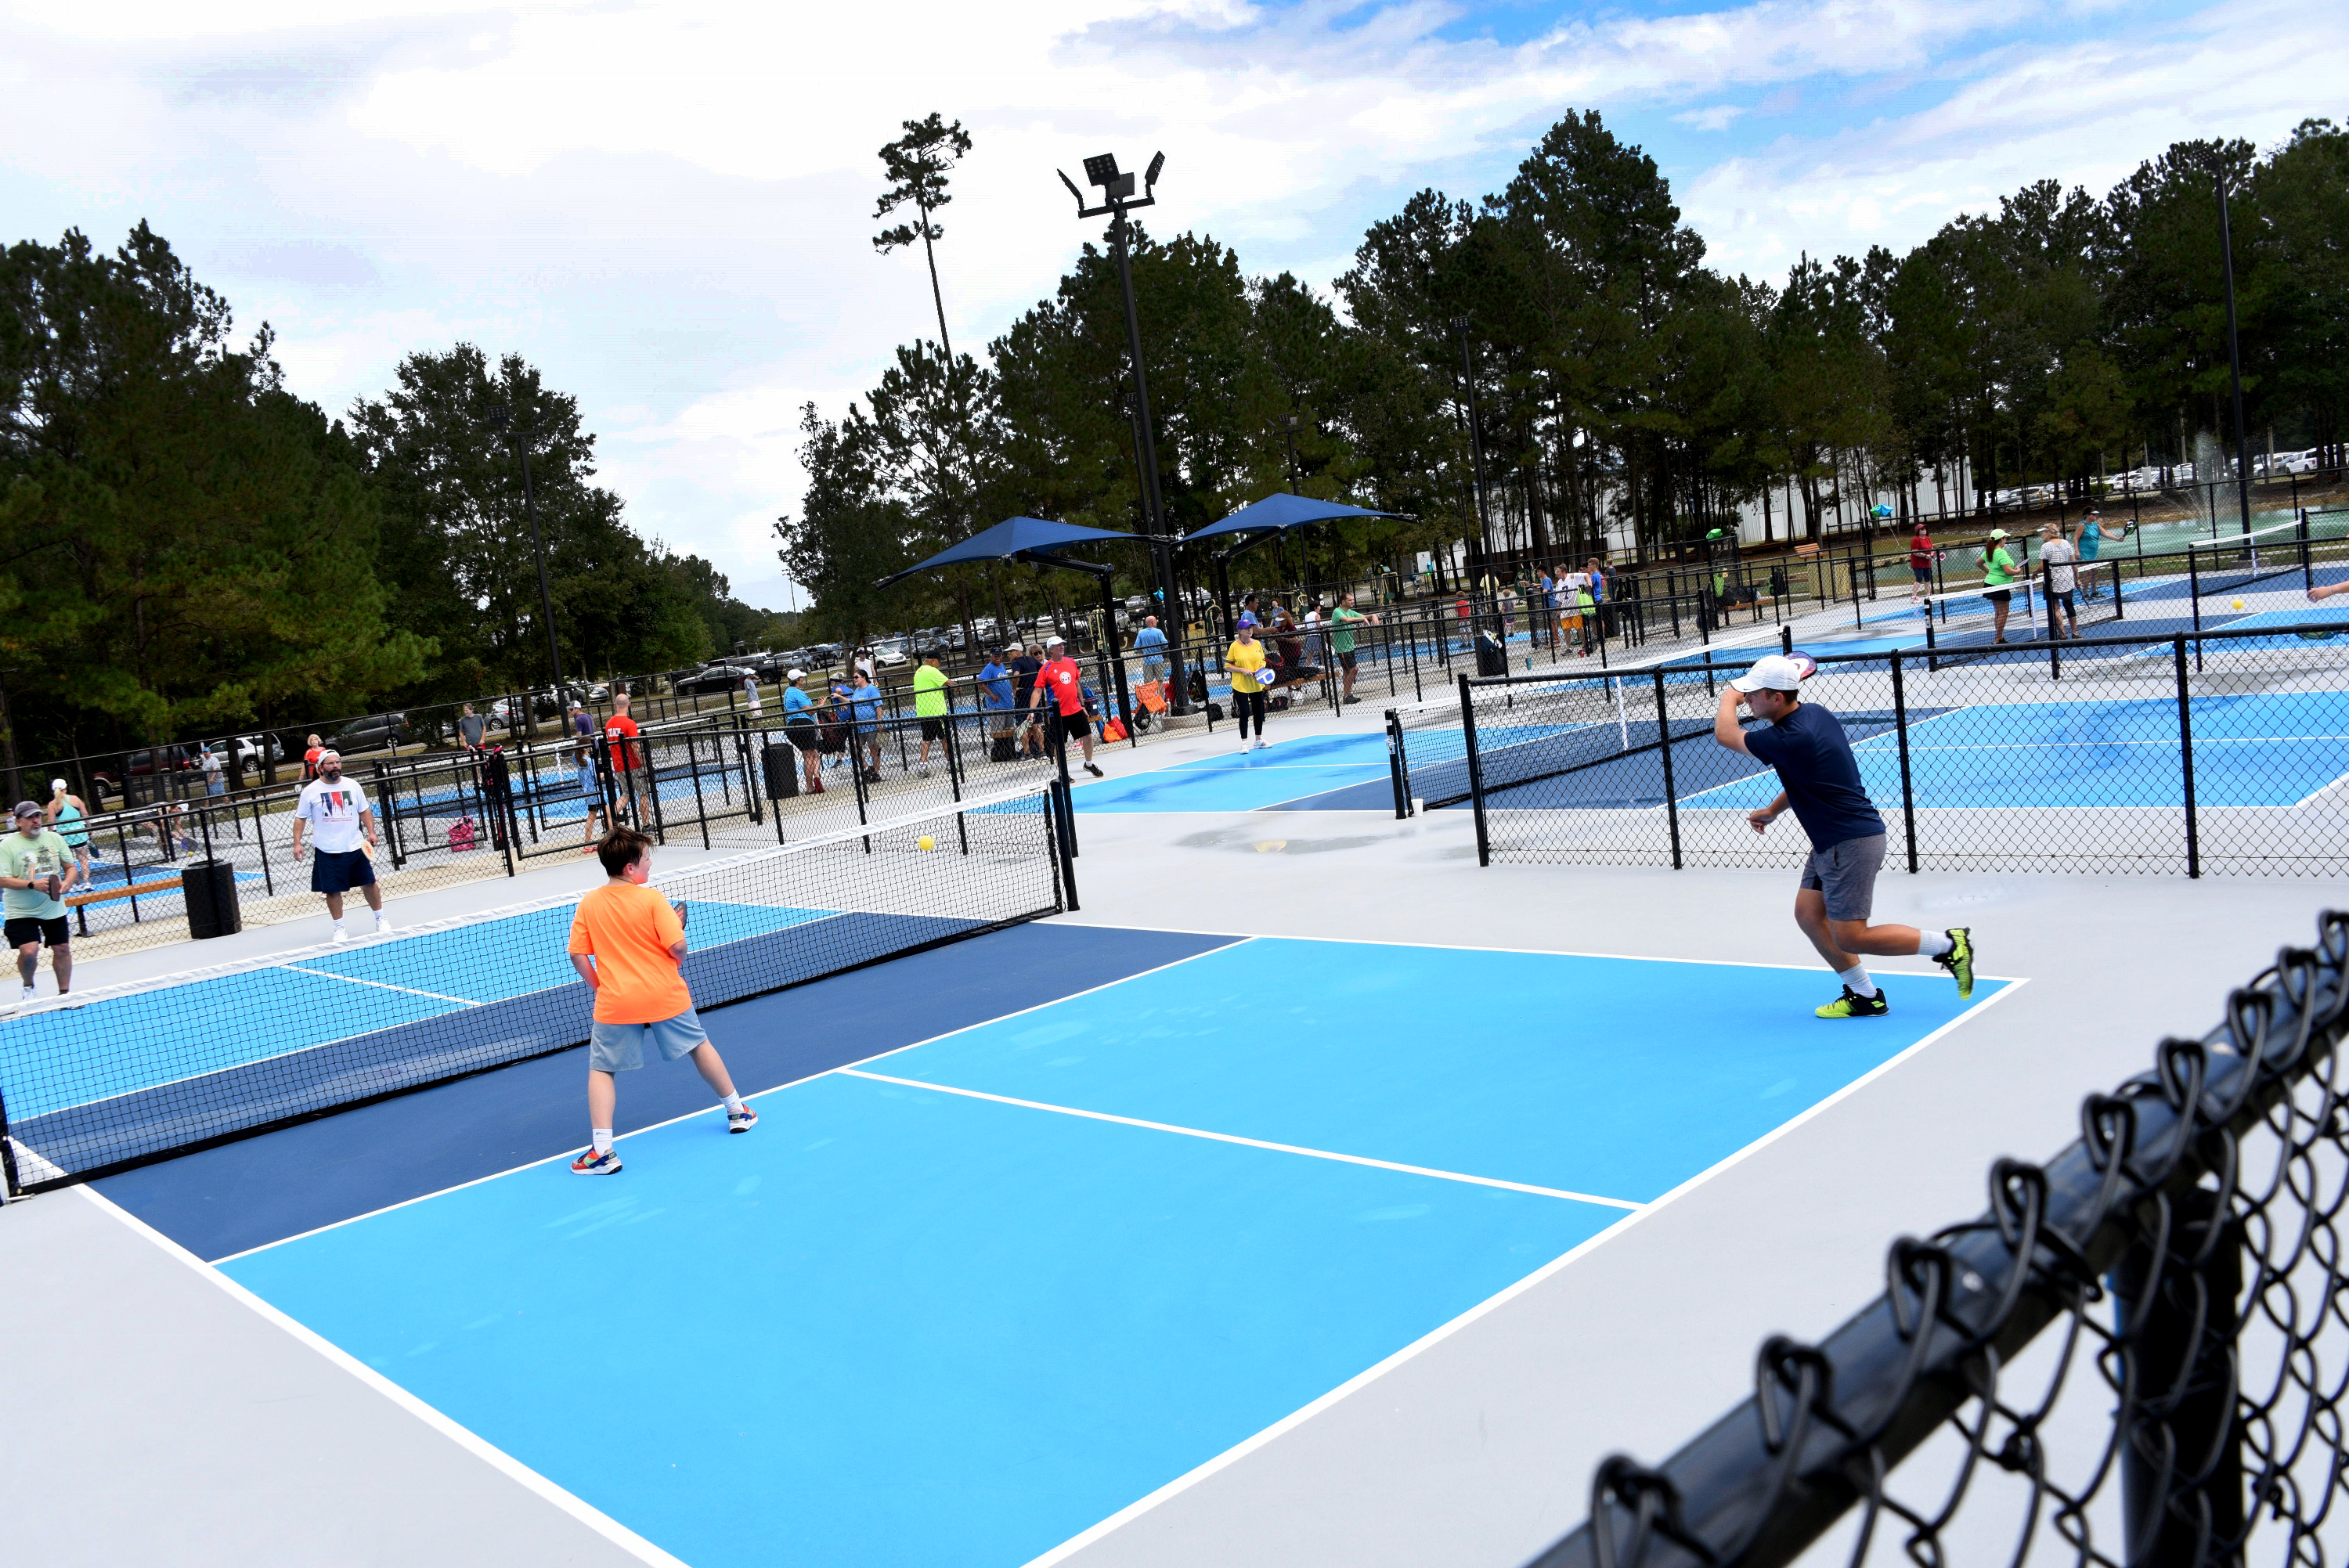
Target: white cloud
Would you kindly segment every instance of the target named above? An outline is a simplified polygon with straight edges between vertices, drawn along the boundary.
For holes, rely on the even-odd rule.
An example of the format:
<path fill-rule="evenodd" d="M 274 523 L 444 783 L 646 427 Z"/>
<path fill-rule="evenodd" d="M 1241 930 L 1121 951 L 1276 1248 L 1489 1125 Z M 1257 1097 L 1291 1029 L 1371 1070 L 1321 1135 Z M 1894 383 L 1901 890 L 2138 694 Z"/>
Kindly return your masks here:
<path fill-rule="evenodd" d="M 640 525 L 750 583 L 773 577 L 769 520 L 797 504 L 797 406 L 811 397 L 836 414 L 908 335 L 935 332 L 921 258 L 872 253 L 877 149 L 905 118 L 937 108 L 971 127 L 979 149 L 957 179 L 939 265 L 956 346 L 971 352 L 1041 294 L 1086 238 L 1051 170 L 1107 149 L 1135 165 L 1162 147 L 1170 157 L 1154 227 L 1207 229 L 1241 247 L 1244 264 L 1327 283 L 1372 219 L 1422 182 L 1471 194 L 1500 185 L 1531 138 L 1567 108 L 1599 107 L 1619 126 L 1682 124 L 1725 139 L 1719 160 L 1674 171 L 1683 207 L 1725 265 L 1775 273 L 1795 252 L 1901 242 L 2045 173 L 2099 186 L 2178 135 L 2204 129 L 2279 136 L 2349 64 L 2338 18 L 2308 6 L 2225 5 L 2184 36 L 2122 11 L 2102 25 L 2063 12 L 2064 39 L 2103 28 L 2101 43 L 2034 42 L 2050 12 L 2020 0 L 1771 0 L 1664 15 L 1565 20 L 1520 44 L 1456 34 L 1475 15 L 1452 0 L 1313 0 L 1276 9 L 1233 0 L 1110 0 L 769 8 L 643 0 L 353 0 L 332 9 L 279 0 L 69 8 L 0 0 L 0 189 L 26 233 L 78 224 L 102 239 L 147 216 L 255 322 L 273 319 L 295 385 L 334 410 L 387 386 L 400 354 L 466 338 L 526 355 L 585 401 L 612 482 Z M 1774 113 L 1875 91 L 1908 107 L 1863 129 L 1763 142 Z"/>

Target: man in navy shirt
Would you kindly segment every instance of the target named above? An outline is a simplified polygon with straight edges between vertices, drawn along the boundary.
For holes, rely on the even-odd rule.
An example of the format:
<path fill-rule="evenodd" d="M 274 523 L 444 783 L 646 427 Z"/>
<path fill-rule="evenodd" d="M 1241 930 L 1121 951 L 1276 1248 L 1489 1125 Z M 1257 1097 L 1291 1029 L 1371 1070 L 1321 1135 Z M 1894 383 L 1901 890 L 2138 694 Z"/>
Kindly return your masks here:
<path fill-rule="evenodd" d="M 1815 1010 L 1821 1018 L 1878 1016 L 1889 1011 L 1888 1003 L 1867 972 L 1862 955 L 1925 955 L 1952 973 L 1964 999 L 1973 989 L 1973 954 L 1968 927 L 1929 934 L 1909 925 L 1870 925 L 1874 884 L 1887 849 L 1886 827 L 1866 792 L 1841 721 L 1825 708 L 1800 701 L 1799 686 L 1807 666 L 1790 656 L 1766 655 L 1722 692 L 1713 732 L 1718 744 L 1774 767 L 1785 788 L 1768 806 L 1749 813 L 1748 820 L 1758 835 L 1791 807 L 1812 842 L 1794 911 L 1799 926 L 1844 985 L 1840 997 Z M 1747 731 L 1737 721 L 1741 705 L 1768 724 Z"/>

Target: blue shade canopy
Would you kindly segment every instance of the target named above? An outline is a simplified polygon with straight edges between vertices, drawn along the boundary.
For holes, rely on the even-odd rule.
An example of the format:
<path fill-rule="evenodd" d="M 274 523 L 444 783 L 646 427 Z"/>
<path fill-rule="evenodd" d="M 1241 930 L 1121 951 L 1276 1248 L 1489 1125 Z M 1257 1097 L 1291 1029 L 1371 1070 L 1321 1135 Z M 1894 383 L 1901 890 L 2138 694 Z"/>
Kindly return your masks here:
<path fill-rule="evenodd" d="M 1185 543 L 1215 537 L 1261 532 L 1284 532 L 1313 523 L 1351 518 L 1399 518 L 1403 516 L 1350 506 L 1344 503 L 1315 500 L 1279 491 L 1243 508 L 1222 520 L 1197 530 L 1179 542 Z"/>
<path fill-rule="evenodd" d="M 1080 544 L 1097 542 L 1135 543 L 1140 536 L 1017 515 L 947 548 L 925 561 L 880 581 L 884 585 L 920 573 L 958 563 L 995 561 L 1027 561 L 1050 564 L 1055 552 Z"/>

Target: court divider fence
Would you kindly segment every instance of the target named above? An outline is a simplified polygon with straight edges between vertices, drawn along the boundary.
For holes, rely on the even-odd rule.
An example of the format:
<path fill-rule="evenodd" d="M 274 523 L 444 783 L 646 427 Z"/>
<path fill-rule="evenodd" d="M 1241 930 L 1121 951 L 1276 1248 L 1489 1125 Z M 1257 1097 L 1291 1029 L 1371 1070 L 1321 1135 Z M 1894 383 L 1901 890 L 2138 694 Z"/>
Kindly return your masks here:
<path fill-rule="evenodd" d="M 1992 646 L 1901 648 L 1819 657 L 1802 694 L 1840 718 L 1888 832 L 1887 865 L 1901 869 L 2314 876 L 2349 873 L 2349 625 L 2332 622 Z M 1480 865 L 1497 860 L 1671 867 L 1795 867 L 1808 851 L 1798 823 L 1784 818 L 1758 836 L 1747 818 L 1779 792 L 1772 770 L 1712 738 L 1723 686 L 1785 637 L 1607 676 L 1459 676 L 1454 701 L 1389 710 L 1389 746 L 1397 813 L 1464 804 L 1474 811 Z"/>
<path fill-rule="evenodd" d="M 329 944 L 17 1005 L 0 1015 L 0 1198 L 91 1178 L 571 1047 L 586 1041 L 592 998 L 564 954 L 575 892 L 342 944 Z M 1058 779 L 671 871 L 656 870 L 655 885 L 688 908 L 686 977 L 698 1008 L 718 1007 L 1075 908 L 1073 815 Z"/>
<path fill-rule="evenodd" d="M 2349 914 L 2324 913 L 2313 949 L 2292 949 L 2227 1000 L 2223 1021 L 2199 1039 L 2164 1039 L 2149 1071 L 2081 1104 L 2081 1138 L 2043 1164 L 2002 1158 L 1990 1167 L 1988 1211 L 1924 1239 L 1899 1237 L 1886 1252 L 1884 1294 L 1816 1344 L 1774 1335 L 1755 1356 L 1754 1394 L 1657 1467 L 1618 1453 L 1596 1468 L 1586 1523 L 1536 1557 L 1533 1568 L 1778 1568 L 1803 1556 L 1853 1564 L 2052 1561 L 2109 1568 L 2201 1568 L 2333 1561 L 2349 1461 L 2344 1429 L 2349 1336 L 2342 1316 L 2344 1172 L 2349 1172 L 2349 1089 L 2338 1063 L 2349 1016 Z"/>

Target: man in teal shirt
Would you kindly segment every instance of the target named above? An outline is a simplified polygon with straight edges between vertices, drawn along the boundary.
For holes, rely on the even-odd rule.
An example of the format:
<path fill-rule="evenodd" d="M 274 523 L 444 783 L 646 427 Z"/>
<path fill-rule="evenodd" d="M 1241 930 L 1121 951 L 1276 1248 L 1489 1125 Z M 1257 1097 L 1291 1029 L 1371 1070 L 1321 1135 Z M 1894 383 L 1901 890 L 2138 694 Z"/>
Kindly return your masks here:
<path fill-rule="evenodd" d="M 17 951 L 22 1001 L 34 998 L 40 947 L 49 946 L 58 995 L 69 993 L 72 966 L 69 928 L 62 898 L 81 879 L 80 868 L 62 837 L 47 827 L 39 804 L 29 800 L 17 802 L 13 811 L 14 832 L 0 841 L 0 908 L 5 908 L 5 941 Z"/>
<path fill-rule="evenodd" d="M 947 691 L 948 680 L 939 666 L 938 655 L 935 652 L 924 654 L 921 665 L 913 676 L 916 712 L 923 737 L 916 774 L 928 777 L 930 749 L 934 741 L 944 747 L 947 738 L 946 727 L 949 708 Z"/>
<path fill-rule="evenodd" d="M 1358 672 L 1354 625 L 1358 624 L 1376 624 L 1376 617 L 1364 615 L 1354 609 L 1355 594 L 1350 591 L 1343 593 L 1330 617 L 1336 628 L 1330 634 L 1330 645 L 1343 672 L 1343 687 L 1341 705 L 1356 701 L 1354 690 Z"/>

